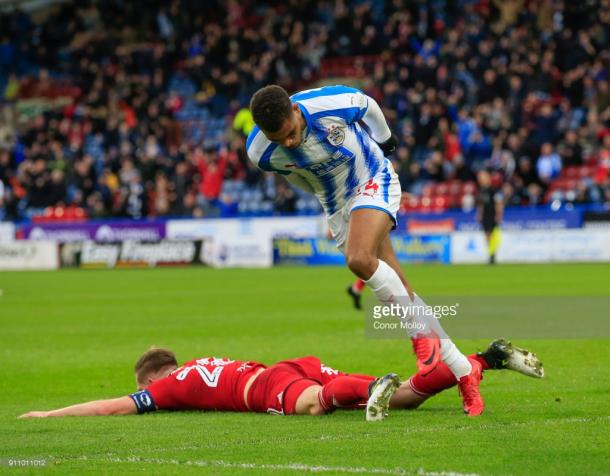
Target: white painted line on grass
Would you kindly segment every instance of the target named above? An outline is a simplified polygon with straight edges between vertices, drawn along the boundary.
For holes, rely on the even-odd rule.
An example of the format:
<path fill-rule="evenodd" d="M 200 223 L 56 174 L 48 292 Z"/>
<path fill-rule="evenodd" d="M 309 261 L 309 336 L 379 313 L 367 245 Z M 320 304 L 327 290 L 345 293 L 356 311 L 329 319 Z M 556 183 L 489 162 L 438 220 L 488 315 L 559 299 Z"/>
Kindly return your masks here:
<path fill-rule="evenodd" d="M 112 463 L 138 463 L 182 466 L 231 468 L 240 469 L 265 470 L 272 471 L 286 470 L 300 472 L 323 473 L 370 474 L 393 475 L 442 476 L 480 476 L 474 473 L 462 473 L 449 471 L 431 472 L 420 468 L 415 472 L 401 468 L 381 468 L 336 466 L 310 465 L 299 463 L 277 464 L 244 463 L 219 460 L 185 460 L 154 458 L 143 458 L 138 456 L 122 457 L 93 457 L 83 456 L 75 459 L 79 460 L 107 462 Z"/>

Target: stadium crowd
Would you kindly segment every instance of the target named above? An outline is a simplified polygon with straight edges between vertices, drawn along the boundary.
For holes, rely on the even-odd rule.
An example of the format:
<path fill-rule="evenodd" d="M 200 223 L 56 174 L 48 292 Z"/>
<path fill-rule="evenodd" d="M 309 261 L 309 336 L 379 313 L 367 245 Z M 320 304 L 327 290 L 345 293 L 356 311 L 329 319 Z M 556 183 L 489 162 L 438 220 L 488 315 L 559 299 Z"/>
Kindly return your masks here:
<path fill-rule="evenodd" d="M 146 217 L 318 212 L 317 203 L 274 177 L 254 169 L 245 156 L 244 141 L 253 124 L 247 109 L 249 98 L 259 87 L 276 82 L 293 91 L 325 82 L 350 82 L 378 101 L 401 143 L 393 158 L 404 191 L 413 194 L 404 204 L 406 210 L 440 210 L 453 207 L 471 208 L 477 170 L 488 169 L 507 206 L 561 202 L 610 204 L 610 5 L 604 0 L 445 0 L 329 1 L 295 0 L 271 2 L 196 0 L 150 1 L 86 1 L 59 3 L 33 16 L 17 10 L 0 14 L 0 218 L 16 220 L 39 215 L 60 204 L 62 215 L 75 208 L 90 217 Z"/>

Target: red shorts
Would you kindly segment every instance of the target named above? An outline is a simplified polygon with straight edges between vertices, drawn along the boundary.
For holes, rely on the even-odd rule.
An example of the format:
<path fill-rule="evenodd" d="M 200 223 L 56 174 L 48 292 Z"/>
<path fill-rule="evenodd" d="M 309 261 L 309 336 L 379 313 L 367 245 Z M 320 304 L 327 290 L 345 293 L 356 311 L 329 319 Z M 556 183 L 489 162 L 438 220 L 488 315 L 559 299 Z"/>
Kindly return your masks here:
<path fill-rule="evenodd" d="M 249 390 L 248 397 L 248 406 L 251 411 L 285 415 L 296 414 L 296 401 L 306 388 L 316 385 L 322 386 L 335 378 L 346 374 L 323 365 L 318 358 L 310 356 L 280 362 L 266 369 L 259 374 Z"/>

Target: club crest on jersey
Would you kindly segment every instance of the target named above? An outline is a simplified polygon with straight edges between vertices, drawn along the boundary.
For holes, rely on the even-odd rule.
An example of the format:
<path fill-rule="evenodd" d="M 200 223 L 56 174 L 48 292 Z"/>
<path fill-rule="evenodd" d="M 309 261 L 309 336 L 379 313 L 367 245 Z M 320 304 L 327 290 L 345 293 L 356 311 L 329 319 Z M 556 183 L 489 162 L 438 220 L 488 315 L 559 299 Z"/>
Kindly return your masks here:
<path fill-rule="evenodd" d="M 333 146 L 337 147 L 343 144 L 345 140 L 346 135 L 344 129 L 339 127 L 334 127 L 330 129 L 330 130 L 326 138 Z"/>

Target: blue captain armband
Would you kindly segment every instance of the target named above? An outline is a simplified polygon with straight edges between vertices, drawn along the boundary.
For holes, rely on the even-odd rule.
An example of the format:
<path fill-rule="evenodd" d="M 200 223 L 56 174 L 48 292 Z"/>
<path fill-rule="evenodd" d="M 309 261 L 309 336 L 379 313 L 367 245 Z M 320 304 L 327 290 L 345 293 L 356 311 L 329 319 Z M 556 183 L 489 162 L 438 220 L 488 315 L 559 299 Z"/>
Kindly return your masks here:
<path fill-rule="evenodd" d="M 129 395 L 129 396 L 134 402 L 136 406 L 138 415 L 139 414 L 156 411 L 156 406 L 154 400 L 150 394 L 147 390 L 143 390 Z"/>

